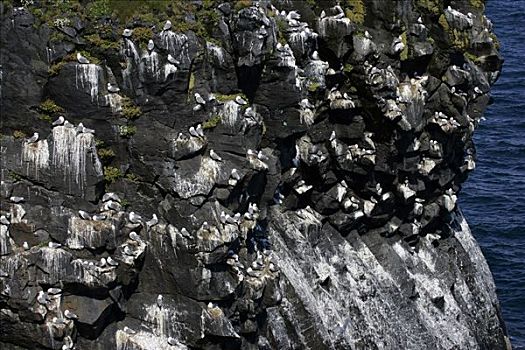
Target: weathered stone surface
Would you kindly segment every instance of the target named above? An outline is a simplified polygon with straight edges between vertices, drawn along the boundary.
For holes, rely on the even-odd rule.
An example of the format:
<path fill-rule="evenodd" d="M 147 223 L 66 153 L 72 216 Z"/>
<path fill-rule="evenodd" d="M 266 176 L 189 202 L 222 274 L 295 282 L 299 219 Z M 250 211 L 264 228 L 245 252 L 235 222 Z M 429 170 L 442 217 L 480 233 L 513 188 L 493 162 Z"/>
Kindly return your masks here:
<path fill-rule="evenodd" d="M 1 2 L 1 123 L 0 340 L 1 349 L 380 349 L 506 349 L 510 348 L 489 269 L 456 204 L 461 185 L 475 166 L 474 131 L 490 98 L 489 91 L 499 74 L 502 64 L 490 23 L 475 2 L 407 1 L 224 1 L 175 1 L 165 10 L 137 6 L 134 20 L 119 19 L 90 2 L 65 1 L 59 8 L 45 2 L 24 1 L 25 8 Z"/>

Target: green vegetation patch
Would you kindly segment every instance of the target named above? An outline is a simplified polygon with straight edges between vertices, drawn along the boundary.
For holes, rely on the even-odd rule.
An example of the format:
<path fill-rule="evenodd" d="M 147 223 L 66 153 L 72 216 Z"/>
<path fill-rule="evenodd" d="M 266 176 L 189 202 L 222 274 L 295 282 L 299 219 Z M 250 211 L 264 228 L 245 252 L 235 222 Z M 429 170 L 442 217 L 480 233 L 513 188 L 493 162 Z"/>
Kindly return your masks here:
<path fill-rule="evenodd" d="M 113 183 L 117 181 L 123 177 L 123 175 L 119 168 L 116 167 L 106 166 L 104 168 L 104 180 L 109 184 Z"/>
<path fill-rule="evenodd" d="M 47 99 L 41 103 L 38 108 L 43 113 L 50 115 L 52 115 L 56 113 L 60 113 L 64 111 L 64 109 L 58 105 L 52 100 L 51 99 Z"/>
<path fill-rule="evenodd" d="M 137 130 L 136 126 L 130 125 L 125 125 L 123 126 L 119 126 L 119 133 L 121 137 L 129 138 L 135 134 Z"/>
<path fill-rule="evenodd" d="M 220 115 L 215 115 L 209 119 L 202 124 L 202 128 L 205 129 L 210 129 L 214 128 L 219 125 L 222 121 L 222 119 Z"/>
<path fill-rule="evenodd" d="M 139 118 L 142 114 L 142 110 L 139 106 L 135 105 L 131 99 L 127 97 L 125 97 L 121 99 L 122 103 L 121 115 L 127 119 L 132 120 Z"/>
<path fill-rule="evenodd" d="M 348 18 L 353 22 L 360 25 L 364 23 L 364 21 L 366 13 L 366 9 L 363 0 L 346 0 L 345 3 L 345 14 L 347 18 Z"/>
<path fill-rule="evenodd" d="M 13 135 L 13 136 L 15 139 L 19 139 L 27 137 L 26 133 L 22 132 L 24 131 L 18 130 L 14 130 Z"/>

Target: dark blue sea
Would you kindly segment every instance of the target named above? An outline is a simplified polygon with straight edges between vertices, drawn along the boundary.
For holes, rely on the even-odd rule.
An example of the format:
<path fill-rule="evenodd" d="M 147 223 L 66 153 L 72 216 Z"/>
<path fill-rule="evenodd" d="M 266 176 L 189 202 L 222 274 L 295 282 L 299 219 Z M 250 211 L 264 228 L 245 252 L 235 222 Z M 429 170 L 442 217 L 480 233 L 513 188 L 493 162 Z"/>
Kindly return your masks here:
<path fill-rule="evenodd" d="M 494 102 L 485 113 L 486 119 L 479 128 L 475 137 L 478 159 L 476 168 L 466 183 L 460 196 L 461 206 L 475 236 L 480 244 L 489 264 L 495 280 L 504 318 L 514 349 L 525 349 L 525 160 L 525 0 L 489 0 L 486 9 L 486 14 L 492 21 L 497 35 L 502 45 L 501 51 L 505 61 L 502 74 L 492 90 Z"/>

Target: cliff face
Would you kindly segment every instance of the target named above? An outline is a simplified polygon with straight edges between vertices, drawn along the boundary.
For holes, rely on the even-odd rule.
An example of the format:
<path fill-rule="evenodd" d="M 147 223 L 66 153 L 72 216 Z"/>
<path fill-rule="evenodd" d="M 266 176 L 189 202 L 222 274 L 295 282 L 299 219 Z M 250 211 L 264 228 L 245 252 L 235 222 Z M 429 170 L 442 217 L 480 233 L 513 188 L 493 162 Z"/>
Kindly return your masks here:
<path fill-rule="evenodd" d="M 510 349 L 489 269 L 455 202 L 462 183 L 476 164 L 472 137 L 501 68 L 498 45 L 480 0 L 450 1 L 441 0 L 243 1 L 132 2 L 97 1 L 85 3 L 40 1 L 1 5 L 1 124 L 0 346 L 8 349 Z M 109 16 L 114 9 L 122 16 Z"/>

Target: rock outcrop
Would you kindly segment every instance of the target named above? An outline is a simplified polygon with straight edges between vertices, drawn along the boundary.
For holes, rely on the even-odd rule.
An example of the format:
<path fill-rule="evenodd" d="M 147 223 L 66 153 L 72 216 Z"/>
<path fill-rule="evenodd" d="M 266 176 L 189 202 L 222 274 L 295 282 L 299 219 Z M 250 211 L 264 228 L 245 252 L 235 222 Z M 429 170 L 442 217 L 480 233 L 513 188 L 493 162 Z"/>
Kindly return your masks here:
<path fill-rule="evenodd" d="M 83 1 L 25 1 L 20 4 L 1 3 L 1 115 L 0 346 L 9 349 L 510 349 L 490 271 L 456 203 L 461 186 L 475 166 L 474 132 L 490 99 L 489 91 L 502 69 L 497 42 L 480 0 L 383 0 L 301 1 L 271 0 L 141 2 Z"/>

